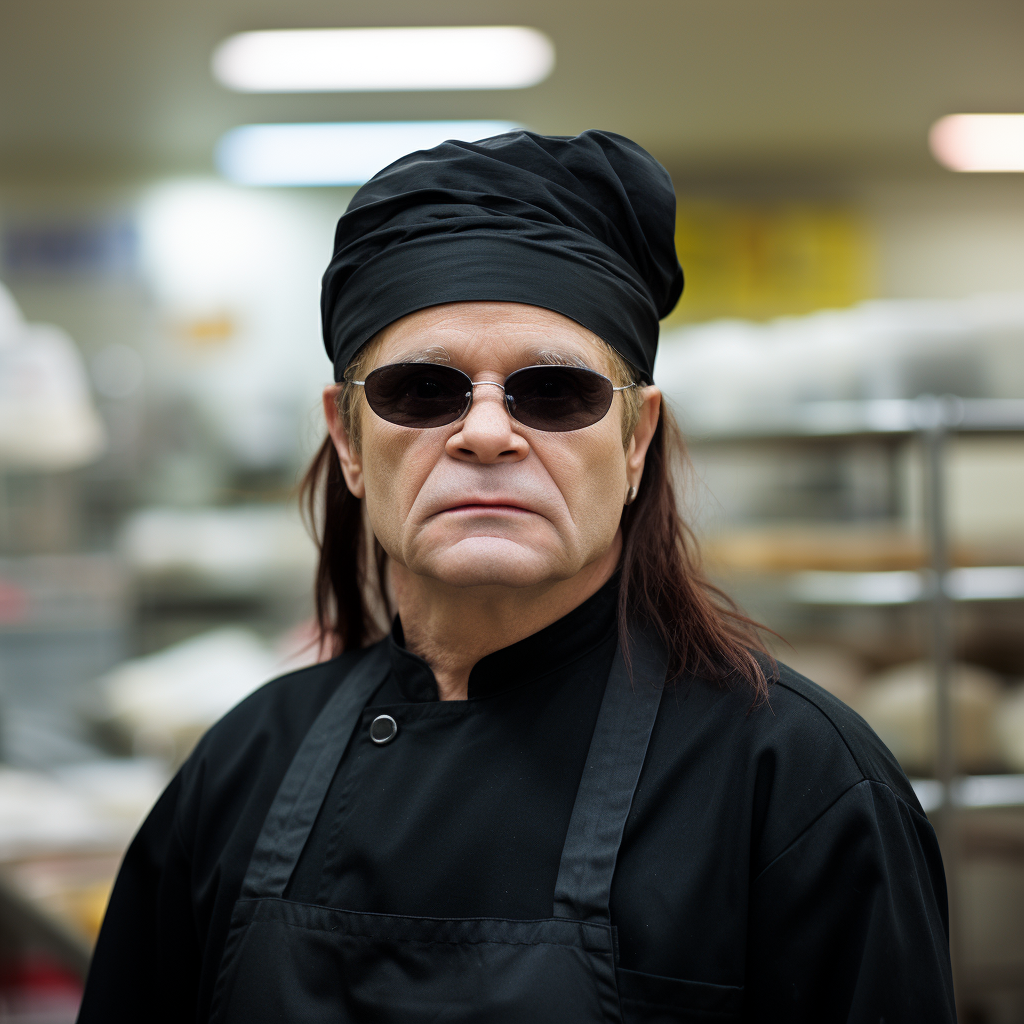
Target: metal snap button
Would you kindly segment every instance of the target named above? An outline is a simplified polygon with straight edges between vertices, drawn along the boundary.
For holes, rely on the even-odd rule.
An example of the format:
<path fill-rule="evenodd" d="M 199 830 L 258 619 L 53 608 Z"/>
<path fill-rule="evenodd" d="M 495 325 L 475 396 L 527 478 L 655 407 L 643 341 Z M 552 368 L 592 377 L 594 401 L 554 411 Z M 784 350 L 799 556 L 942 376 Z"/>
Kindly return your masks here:
<path fill-rule="evenodd" d="M 372 722 L 369 729 L 371 741 L 378 745 L 384 745 L 392 741 L 397 734 L 398 728 L 397 723 L 390 715 L 379 715 Z"/>

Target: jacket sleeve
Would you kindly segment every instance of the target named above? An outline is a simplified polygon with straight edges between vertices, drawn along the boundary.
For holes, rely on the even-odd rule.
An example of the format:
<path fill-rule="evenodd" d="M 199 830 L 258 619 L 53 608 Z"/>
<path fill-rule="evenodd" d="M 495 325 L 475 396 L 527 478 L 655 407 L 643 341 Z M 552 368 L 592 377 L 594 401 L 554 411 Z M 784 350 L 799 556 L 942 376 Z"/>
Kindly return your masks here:
<path fill-rule="evenodd" d="M 956 1022 L 948 947 L 948 919 L 944 876 L 936 838 L 926 817 L 883 784 L 865 780 L 850 789 L 758 874 L 751 889 L 744 1020 L 809 1024 L 827 1021 L 854 1024 L 943 1024 Z"/>
<path fill-rule="evenodd" d="M 182 786 L 180 773 L 168 786 L 129 847 L 118 874 L 91 963 L 77 1024 L 137 1024 L 141 1021 L 180 1024 L 195 1021 L 201 956 L 194 919 L 189 864 L 177 831 L 177 811 Z"/>

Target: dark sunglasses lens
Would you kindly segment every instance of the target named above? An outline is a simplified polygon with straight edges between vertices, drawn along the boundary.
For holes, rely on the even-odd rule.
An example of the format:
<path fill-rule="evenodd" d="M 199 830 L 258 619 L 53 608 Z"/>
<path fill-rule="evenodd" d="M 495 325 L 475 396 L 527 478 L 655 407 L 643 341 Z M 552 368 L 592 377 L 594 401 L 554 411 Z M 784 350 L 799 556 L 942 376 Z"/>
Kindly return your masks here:
<path fill-rule="evenodd" d="M 529 367 L 516 371 L 508 377 L 505 386 L 510 411 L 514 417 L 527 426 L 546 431 L 569 431 L 589 426 L 599 421 L 608 412 L 613 396 L 613 386 L 610 380 L 597 372 L 577 367 L 553 365 Z"/>
<path fill-rule="evenodd" d="M 462 372 L 451 367 L 419 363 L 401 363 L 383 366 L 373 371 L 367 376 L 364 387 L 367 401 L 373 412 L 387 421 L 407 427 L 424 428 L 446 425 L 458 419 L 469 405 L 470 380 Z"/>

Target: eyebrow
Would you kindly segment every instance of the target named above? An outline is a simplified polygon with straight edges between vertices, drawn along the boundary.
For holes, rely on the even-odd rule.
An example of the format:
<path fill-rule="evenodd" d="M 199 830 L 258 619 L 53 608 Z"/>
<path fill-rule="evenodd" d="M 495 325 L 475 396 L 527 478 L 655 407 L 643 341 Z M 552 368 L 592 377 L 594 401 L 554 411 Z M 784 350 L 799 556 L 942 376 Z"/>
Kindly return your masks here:
<path fill-rule="evenodd" d="M 542 349 L 534 352 L 533 356 L 535 364 L 568 365 L 587 369 L 591 369 L 588 363 L 578 354 L 551 349 Z"/>
<path fill-rule="evenodd" d="M 555 349 L 534 349 L 527 352 L 527 362 L 523 365 L 562 365 L 575 366 L 586 369 L 591 369 L 590 365 L 578 354 Z M 402 359 L 403 362 L 441 364 L 451 364 L 452 360 L 449 351 L 443 346 L 433 346 L 411 353 Z"/>
<path fill-rule="evenodd" d="M 442 346 L 432 346 L 425 349 L 412 353 L 408 356 L 402 359 L 403 362 L 424 363 L 451 364 L 451 358 L 449 352 Z"/>

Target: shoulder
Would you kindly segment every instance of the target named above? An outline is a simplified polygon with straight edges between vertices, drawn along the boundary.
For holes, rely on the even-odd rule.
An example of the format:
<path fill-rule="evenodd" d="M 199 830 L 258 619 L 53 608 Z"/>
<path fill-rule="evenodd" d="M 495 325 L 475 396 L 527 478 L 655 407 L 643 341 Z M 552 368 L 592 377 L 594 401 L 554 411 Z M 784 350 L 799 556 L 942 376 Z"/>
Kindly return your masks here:
<path fill-rule="evenodd" d="M 924 817 L 914 791 L 895 758 L 860 715 L 822 688 L 781 663 L 766 701 L 754 704 L 752 691 L 746 686 L 729 687 L 694 677 L 666 690 L 653 742 L 658 761 L 672 771 L 676 780 L 685 776 L 707 790 L 707 803 L 724 807 L 748 821 L 753 843 L 766 863 L 859 785 L 866 783 L 884 787 L 911 813 Z"/>
<path fill-rule="evenodd" d="M 181 770 L 181 803 L 194 831 L 206 824 L 217 828 L 231 819 L 245 815 L 247 806 L 259 817 L 268 806 L 303 739 L 332 694 L 370 650 L 365 649 L 346 653 L 329 661 L 291 672 L 268 682 L 235 706 L 204 735 Z"/>
<path fill-rule="evenodd" d="M 238 742 L 250 741 L 268 728 L 282 737 L 293 737 L 304 734 L 339 684 L 364 655 L 364 651 L 345 653 L 331 660 L 302 668 L 273 679 L 257 689 L 233 708 L 208 730 L 196 748 L 209 758 L 237 747 Z"/>
<path fill-rule="evenodd" d="M 780 662 L 765 701 L 756 701 L 752 689 L 744 683 L 725 684 L 700 677 L 688 677 L 666 689 L 659 718 L 669 722 L 678 718 L 688 730 L 713 730 L 723 752 L 735 743 L 734 756 L 755 759 L 767 755 L 800 762 L 805 769 L 833 770 L 851 781 L 876 781 L 904 791 L 910 796 L 914 794 L 899 764 L 863 718 L 819 685 Z"/>
<path fill-rule="evenodd" d="M 876 782 L 891 788 L 899 796 L 917 806 L 917 800 L 909 781 L 896 759 L 866 721 L 852 709 L 826 690 L 782 663 L 778 663 L 778 679 L 770 689 L 769 705 L 764 726 L 769 732 L 776 732 L 781 741 L 798 747 L 802 744 L 812 742 L 816 745 L 819 759 L 839 762 L 858 781 Z"/>

